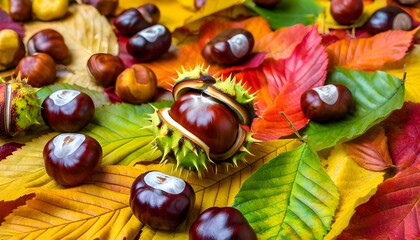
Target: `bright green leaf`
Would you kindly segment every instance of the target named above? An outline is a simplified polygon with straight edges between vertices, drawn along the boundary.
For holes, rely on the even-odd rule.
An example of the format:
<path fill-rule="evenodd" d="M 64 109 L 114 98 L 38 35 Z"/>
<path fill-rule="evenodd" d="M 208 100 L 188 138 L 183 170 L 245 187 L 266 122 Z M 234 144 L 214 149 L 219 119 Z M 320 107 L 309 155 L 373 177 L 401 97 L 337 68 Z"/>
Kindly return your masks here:
<path fill-rule="evenodd" d="M 385 118 L 394 110 L 401 108 L 404 101 L 405 89 L 402 81 L 398 78 L 381 71 L 371 73 L 355 70 L 348 70 L 341 68 L 337 68 L 327 77 L 327 83 L 339 83 L 347 86 L 352 93 L 354 102 L 354 107 L 347 117 L 342 120 L 328 123 L 317 123 L 312 120 L 302 134 L 309 136 L 308 144 L 316 151 L 331 147 L 337 144 L 354 138 L 364 133 L 371 127 L 382 121 Z"/>
<path fill-rule="evenodd" d="M 245 5 L 266 19 L 269 23 L 272 28 L 277 29 L 277 28 L 291 26 L 300 23 L 306 25 L 310 25 L 316 22 L 318 14 L 322 12 L 322 8 L 313 0 L 282 0 L 276 7 L 271 9 L 263 8 L 258 6 L 251 0 L 246 0 Z"/>
<path fill-rule="evenodd" d="M 331 222 L 338 204 L 338 191 L 334 184 L 324 170 L 316 153 L 311 150 L 307 144 L 304 144 L 299 147 L 291 151 L 283 153 L 266 164 L 262 166 L 252 175 L 245 181 L 235 198 L 233 206 L 242 212 L 256 232 L 260 239 L 321 239 L 327 232 L 330 228 Z"/>

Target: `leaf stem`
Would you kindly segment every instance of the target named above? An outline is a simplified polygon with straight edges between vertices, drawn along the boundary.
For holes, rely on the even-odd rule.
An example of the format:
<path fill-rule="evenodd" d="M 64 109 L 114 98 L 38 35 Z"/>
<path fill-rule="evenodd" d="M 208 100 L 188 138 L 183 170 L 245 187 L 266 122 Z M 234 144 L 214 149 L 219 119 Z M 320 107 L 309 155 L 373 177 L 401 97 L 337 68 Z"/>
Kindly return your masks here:
<path fill-rule="evenodd" d="M 284 117 L 285 117 L 289 125 L 292 129 L 294 133 L 300 140 L 300 141 L 305 142 L 307 142 L 307 138 L 306 137 L 302 137 L 298 131 L 295 127 L 293 123 L 283 111 L 281 111 L 280 114 Z"/>

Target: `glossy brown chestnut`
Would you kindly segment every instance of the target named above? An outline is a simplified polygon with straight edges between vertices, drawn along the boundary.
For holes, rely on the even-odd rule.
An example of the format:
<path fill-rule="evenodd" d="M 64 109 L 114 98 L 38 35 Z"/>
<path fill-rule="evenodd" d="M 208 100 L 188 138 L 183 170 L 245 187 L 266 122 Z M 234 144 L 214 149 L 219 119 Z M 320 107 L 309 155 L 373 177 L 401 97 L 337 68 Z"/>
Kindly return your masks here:
<path fill-rule="evenodd" d="M 136 8 L 131 8 L 127 9 L 117 16 L 114 21 L 114 25 L 119 32 L 120 33 L 127 36 L 132 36 L 138 32 L 146 28 L 158 23 L 160 16 L 160 12 L 157 6 L 153 4 L 148 3 L 140 6 Z"/>
<path fill-rule="evenodd" d="M 252 34 L 248 31 L 244 29 L 235 28 L 224 31 L 216 36 L 216 37 L 206 44 L 202 50 L 202 54 L 203 58 L 210 62 L 215 62 L 219 64 L 226 65 L 234 64 L 239 62 L 247 58 L 251 54 L 254 44 L 254 38 Z"/>
<path fill-rule="evenodd" d="M 332 16 L 336 22 L 342 25 L 350 25 L 354 23 L 362 16 L 363 12 L 364 5 L 363 4 L 363 0 L 331 0 L 330 11 L 330 12 Z"/>
<path fill-rule="evenodd" d="M 106 16 L 113 15 L 115 12 L 118 6 L 119 2 L 119 0 L 82 0 L 83 3 L 91 5 L 97 9 L 100 14 Z"/>
<path fill-rule="evenodd" d="M 193 189 L 189 183 L 179 178 L 162 173 L 158 171 L 149 171 L 138 176 L 132 184 L 130 195 L 130 206 L 134 215 L 143 223 L 154 228 L 164 230 L 173 230 L 181 223 L 185 220 L 188 214 L 193 207 L 195 202 L 195 194 Z"/>
<path fill-rule="evenodd" d="M 280 1 L 281 0 L 253 0 L 254 3 L 259 6 L 265 8 L 272 8 L 276 6 Z"/>
<path fill-rule="evenodd" d="M 29 54 L 33 54 L 39 52 L 45 53 L 49 55 L 53 58 L 56 63 L 64 63 L 69 60 L 70 54 L 69 50 L 62 35 L 55 30 L 51 29 L 44 29 L 39 31 L 29 38 L 27 45 Z"/>
<path fill-rule="evenodd" d="M 157 24 L 142 30 L 130 38 L 126 45 L 126 48 L 129 54 L 133 56 L 139 62 L 146 62 L 155 59 L 159 57 L 168 51 L 171 45 L 172 37 L 170 32 L 165 25 Z"/>
<path fill-rule="evenodd" d="M 115 91 L 118 96 L 125 102 L 134 104 L 138 104 L 145 103 L 151 100 L 154 96 L 157 90 L 157 82 L 156 77 L 154 73 L 151 69 L 144 65 L 140 64 L 135 64 L 121 72 L 116 81 L 115 87 Z"/>
<path fill-rule="evenodd" d="M 92 119 L 94 115 L 95 109 L 94 103 L 90 96 L 85 93 L 74 90 L 69 90 L 58 90 L 49 95 L 42 103 L 41 115 L 46 125 L 55 131 L 64 132 L 77 132 L 87 125 Z"/>
<path fill-rule="evenodd" d="M 200 214 L 196 221 L 192 224 L 189 230 L 189 240 L 203 240 L 236 239 L 240 240 L 244 239 L 249 240 L 257 240 L 256 234 L 246 219 L 240 211 L 234 208 L 230 207 L 211 207 Z"/>
<path fill-rule="evenodd" d="M 25 55 L 26 53 L 25 47 L 21 38 L 16 31 L 9 29 L 0 30 L 0 71 L 2 71 L 10 68 L 14 68 Z"/>
<path fill-rule="evenodd" d="M 62 185 L 69 186 L 76 186 L 85 182 L 100 166 L 102 158 L 102 148 L 98 141 L 91 137 L 83 134 L 75 133 L 62 133 L 49 140 L 45 146 L 43 151 L 43 155 L 46 171 L 48 175 Z"/>
<path fill-rule="evenodd" d="M 235 144 L 239 129 L 239 123 L 234 113 L 227 107 L 210 96 L 200 93 L 187 93 L 173 103 L 170 109 L 169 114 L 174 120 L 204 142 L 210 149 L 210 154 L 219 154 L 227 151 Z"/>
<path fill-rule="evenodd" d="M 339 120 L 343 118 L 347 115 L 353 104 L 353 100 L 352 95 L 349 89 L 343 85 L 339 84 L 329 84 L 324 86 L 313 88 L 303 93 L 301 97 L 301 107 L 305 115 L 310 119 L 317 122 L 327 122 L 332 121 Z"/>
<path fill-rule="evenodd" d="M 13 21 L 27 21 L 32 19 L 32 5 L 31 0 L 10 0 L 9 3 L 9 14 Z"/>
<path fill-rule="evenodd" d="M 413 21 L 410 15 L 405 11 L 403 9 L 396 6 L 389 5 L 385 7 L 380 9 L 379 9 L 373 13 L 366 23 L 365 28 L 370 34 L 374 35 L 378 33 L 393 29 L 396 30 L 411 30 L 413 26 Z"/>
<path fill-rule="evenodd" d="M 102 86 L 107 87 L 115 84 L 115 82 L 118 76 L 125 68 L 124 64 L 120 57 L 107 53 L 96 53 L 91 56 L 88 60 L 87 65 L 87 71 L 98 84 Z"/>
<path fill-rule="evenodd" d="M 22 58 L 18 64 L 15 70 L 15 76 L 19 75 L 23 78 L 27 78 L 27 83 L 34 87 L 40 87 L 45 86 L 51 84 L 55 81 L 56 77 L 56 65 L 54 61 L 48 54 L 42 53 L 37 53 L 32 55 Z"/>

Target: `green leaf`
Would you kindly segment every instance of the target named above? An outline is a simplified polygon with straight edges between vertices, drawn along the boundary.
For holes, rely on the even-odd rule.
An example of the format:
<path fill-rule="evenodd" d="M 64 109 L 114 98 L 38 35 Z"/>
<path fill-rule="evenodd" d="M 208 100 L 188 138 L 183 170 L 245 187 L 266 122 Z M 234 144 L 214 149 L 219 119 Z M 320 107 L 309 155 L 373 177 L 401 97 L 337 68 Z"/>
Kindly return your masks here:
<path fill-rule="evenodd" d="M 242 212 L 258 235 L 259 239 L 321 239 L 327 232 L 330 228 L 332 218 L 338 205 L 339 199 L 337 188 L 324 170 L 316 153 L 311 150 L 306 143 L 293 150 L 280 155 L 261 167 L 245 181 L 235 198 L 233 206 Z"/>
<path fill-rule="evenodd" d="M 341 68 L 336 68 L 328 77 L 326 83 L 339 83 L 347 86 L 352 93 L 354 102 L 354 107 L 347 117 L 342 120 L 329 123 L 318 123 L 311 121 L 303 132 L 303 134 L 308 136 L 308 143 L 310 147 L 316 151 L 331 147 L 354 138 L 364 133 L 371 127 L 382 121 L 393 111 L 402 107 L 404 101 L 405 89 L 402 81 L 398 78 L 381 71 L 371 73 L 355 70 L 349 70 Z"/>
<path fill-rule="evenodd" d="M 318 14 L 324 10 L 313 0 L 282 0 L 276 7 L 271 9 L 263 8 L 258 6 L 251 0 L 246 0 L 245 5 L 266 19 L 269 23 L 272 28 L 277 29 L 277 28 L 291 26 L 300 23 L 304 25 L 310 25 L 316 22 Z"/>

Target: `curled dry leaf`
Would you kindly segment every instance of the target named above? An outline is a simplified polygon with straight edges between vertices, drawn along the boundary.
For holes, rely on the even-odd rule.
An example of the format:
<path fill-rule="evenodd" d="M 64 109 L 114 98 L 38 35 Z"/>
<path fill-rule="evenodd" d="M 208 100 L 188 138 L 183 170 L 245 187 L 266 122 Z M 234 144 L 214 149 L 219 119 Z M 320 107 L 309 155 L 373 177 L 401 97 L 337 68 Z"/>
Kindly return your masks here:
<path fill-rule="evenodd" d="M 374 126 L 361 136 L 357 138 L 343 144 L 344 148 L 352 159 L 354 160 L 361 166 L 368 170 L 377 171 L 383 171 L 391 167 L 393 164 L 388 148 L 387 138 L 385 135 L 385 129 L 381 126 Z"/>

